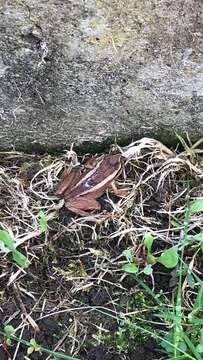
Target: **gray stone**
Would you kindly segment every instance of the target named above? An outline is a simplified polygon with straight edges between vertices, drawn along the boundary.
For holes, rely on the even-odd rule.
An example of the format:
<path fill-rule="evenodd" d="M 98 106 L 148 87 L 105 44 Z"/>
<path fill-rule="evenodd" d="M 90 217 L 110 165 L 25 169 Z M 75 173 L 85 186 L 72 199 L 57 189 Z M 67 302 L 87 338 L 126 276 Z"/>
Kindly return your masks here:
<path fill-rule="evenodd" d="M 201 10 L 202 0 L 144 0 L 93 0 L 0 0 L 0 145 L 1 149 L 19 148 L 28 150 L 34 147 L 41 149 L 50 149 L 65 148 L 73 142 L 77 145 L 101 143 L 116 138 L 123 140 L 145 136 L 152 136 L 160 139 L 167 143 L 174 142 L 176 132 L 181 135 L 188 133 L 192 141 L 203 135 L 203 65 L 201 61 L 201 31 L 202 27 Z"/>

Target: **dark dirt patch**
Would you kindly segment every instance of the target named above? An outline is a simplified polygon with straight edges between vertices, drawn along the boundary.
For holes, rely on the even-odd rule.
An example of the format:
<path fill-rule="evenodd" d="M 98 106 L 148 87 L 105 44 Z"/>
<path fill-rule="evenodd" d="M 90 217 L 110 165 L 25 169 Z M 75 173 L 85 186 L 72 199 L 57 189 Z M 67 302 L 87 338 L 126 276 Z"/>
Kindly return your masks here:
<path fill-rule="evenodd" d="M 144 348 L 145 340 L 141 346 L 136 347 L 137 339 L 132 336 L 127 340 L 129 344 L 129 351 L 123 353 L 118 351 L 115 338 L 103 340 L 104 343 L 100 345 L 94 345 L 98 342 L 91 336 L 99 335 L 98 326 L 104 328 L 107 335 L 113 337 L 119 329 L 119 323 L 113 319 L 109 318 L 96 311 L 100 309 L 106 313 L 125 311 L 126 307 L 135 310 L 143 304 L 136 304 L 136 300 L 132 302 L 132 292 L 138 291 L 137 284 L 130 276 L 126 276 L 121 284 L 119 278 L 115 273 L 107 272 L 103 278 L 103 284 L 96 284 L 100 272 L 92 275 L 92 279 L 93 285 L 86 289 L 90 280 L 87 281 L 81 279 L 81 286 L 84 281 L 84 290 L 73 291 L 73 281 L 71 279 L 64 280 L 62 271 L 74 271 L 75 275 L 81 276 L 81 272 L 85 269 L 93 269 L 94 265 L 94 258 L 88 253 L 86 248 L 81 251 L 81 256 L 80 260 L 76 259 L 77 249 L 76 245 L 71 250 L 67 243 L 63 247 L 58 247 L 59 244 L 50 242 L 49 246 L 43 249 L 43 255 L 36 251 L 36 253 L 40 260 L 34 260 L 27 273 L 18 284 L 28 292 L 35 296 L 35 300 L 21 292 L 21 299 L 28 313 L 32 312 L 32 317 L 36 320 L 40 329 L 40 333 L 35 333 L 31 326 L 25 328 L 23 332 L 23 339 L 29 341 L 33 336 L 40 345 L 49 349 L 53 349 L 64 335 L 72 332 L 75 322 L 77 339 L 83 343 L 76 357 L 83 360 L 90 359 L 101 359 L 105 360 L 114 359 L 134 359 L 136 353 L 136 359 L 149 359 L 152 355 L 152 350 L 149 350 L 149 341 L 148 339 Z M 9 324 L 16 328 L 22 324 L 22 310 L 14 294 L 12 287 L 7 287 L 5 282 L 1 284 L 4 291 L 3 296 L 5 300 L 9 298 L 9 302 L 2 301 L 0 317 L 1 329 L 10 318 Z M 72 342 L 68 335 L 60 349 L 67 354 L 70 354 Z M 0 348 L 3 355 L 1 359 L 7 359 L 7 350 L 12 357 L 16 348 L 14 341 L 12 346 L 4 350 Z M 16 360 L 22 359 L 28 348 L 20 344 Z M 29 358 L 33 360 L 39 359 L 43 360 L 47 359 L 47 354 L 32 353 Z M 154 359 L 157 358 L 158 345 L 154 343 Z M 66 308 L 70 308 L 70 311 L 59 313 Z M 124 334 L 124 349 L 126 345 L 126 337 Z M 95 246 L 95 252 L 97 248 L 101 251 L 101 246 Z M 40 320 L 41 312 L 43 316 L 49 316 Z M 60 271 L 53 274 L 57 267 Z M 51 315 L 55 310 L 59 314 Z M 52 253 L 48 252 L 52 246 Z"/>

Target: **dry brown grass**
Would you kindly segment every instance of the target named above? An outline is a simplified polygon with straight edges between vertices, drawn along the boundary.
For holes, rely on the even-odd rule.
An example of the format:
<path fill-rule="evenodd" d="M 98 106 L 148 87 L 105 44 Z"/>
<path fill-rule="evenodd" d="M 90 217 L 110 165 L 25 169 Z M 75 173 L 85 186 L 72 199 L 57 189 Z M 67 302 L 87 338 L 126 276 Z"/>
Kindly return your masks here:
<path fill-rule="evenodd" d="M 201 181 L 203 177 L 202 166 L 198 161 L 199 155 L 197 149 L 193 158 L 185 151 L 178 154 L 172 151 L 159 142 L 153 139 L 143 138 L 124 149 L 118 148 L 126 159 L 122 175 L 118 180 L 119 187 L 129 187 L 129 195 L 124 199 L 114 199 L 108 190 L 105 201 L 112 208 L 111 216 L 106 218 L 100 213 L 85 217 L 76 217 L 69 214 L 69 222 L 67 226 L 62 224 L 58 221 L 59 211 L 63 206 L 63 200 L 59 200 L 54 193 L 57 184 L 61 173 L 68 159 L 73 159 L 75 163 L 68 166 L 75 165 L 76 158 L 72 156 L 72 150 L 63 156 L 59 157 L 27 155 L 19 152 L 9 152 L 1 153 L 0 168 L 1 213 L 0 220 L 1 229 L 6 229 L 12 236 L 16 246 L 23 245 L 31 258 L 35 255 L 29 245 L 29 240 L 40 235 L 39 220 L 38 216 L 40 209 L 44 212 L 47 218 L 50 228 L 52 228 L 51 220 L 55 219 L 54 228 L 58 227 L 58 234 L 67 233 L 81 234 L 83 229 L 89 229 L 93 240 L 104 235 L 109 241 L 116 237 L 120 243 L 126 235 L 134 247 L 138 248 L 144 233 L 148 230 L 166 242 L 175 242 L 176 236 L 171 221 L 176 219 L 184 210 L 186 193 L 188 193 L 187 183 L 188 179 L 197 184 L 190 189 L 191 196 L 201 196 Z M 165 227 L 160 227 L 156 217 L 157 214 L 163 214 L 167 219 Z M 150 200 L 155 196 L 159 205 L 155 213 L 148 211 L 153 204 Z M 40 168 L 29 181 L 27 177 L 36 165 Z M 0 244 L 2 253 L 7 252 L 4 246 Z M 78 234 L 78 243 L 81 238 Z"/>

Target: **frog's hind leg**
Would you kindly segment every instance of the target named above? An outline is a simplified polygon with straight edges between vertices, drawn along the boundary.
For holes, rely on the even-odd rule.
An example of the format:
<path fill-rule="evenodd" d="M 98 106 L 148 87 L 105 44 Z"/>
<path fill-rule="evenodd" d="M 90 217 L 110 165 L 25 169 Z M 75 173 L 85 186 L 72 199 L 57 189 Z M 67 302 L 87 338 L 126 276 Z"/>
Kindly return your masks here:
<path fill-rule="evenodd" d="M 65 206 L 72 212 L 82 216 L 92 215 L 92 212 L 90 211 L 97 210 L 101 210 L 101 206 L 99 202 L 97 200 L 93 199 L 89 199 L 81 196 L 79 199 L 73 200 L 70 202 L 65 203 Z"/>
<path fill-rule="evenodd" d="M 78 182 L 81 178 L 81 174 L 80 170 L 76 169 L 70 169 L 72 170 L 67 169 L 69 170 L 65 170 L 61 178 L 56 191 L 56 195 L 61 196 L 68 190 L 70 191 Z"/>

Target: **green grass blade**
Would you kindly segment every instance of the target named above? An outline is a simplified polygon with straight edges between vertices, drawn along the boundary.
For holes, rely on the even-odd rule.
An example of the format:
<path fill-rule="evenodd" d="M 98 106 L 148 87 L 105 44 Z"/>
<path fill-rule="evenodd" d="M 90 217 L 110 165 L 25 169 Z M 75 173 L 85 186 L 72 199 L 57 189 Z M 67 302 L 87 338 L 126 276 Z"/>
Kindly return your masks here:
<path fill-rule="evenodd" d="M 22 253 L 15 249 L 16 250 L 12 251 L 13 260 L 21 267 L 23 268 L 27 268 L 30 264 L 30 263 L 26 256 L 25 257 Z"/>
<path fill-rule="evenodd" d="M 189 213 L 191 214 L 201 212 L 203 212 L 203 198 L 199 199 L 198 199 L 192 202 L 191 203 L 189 209 Z"/>
<path fill-rule="evenodd" d="M 19 266 L 23 268 L 27 268 L 28 267 L 30 263 L 27 258 L 27 257 L 17 250 L 16 249 L 12 238 L 10 234 L 5 230 L 0 230 L 0 241 L 2 241 L 5 246 L 6 247 L 11 251 L 13 259 Z"/>
<path fill-rule="evenodd" d="M 48 229 L 47 217 L 46 217 L 45 213 L 41 210 L 40 210 L 38 215 L 39 219 L 39 223 L 41 232 L 46 232 Z"/>
<path fill-rule="evenodd" d="M 63 354 L 63 353 L 56 352 L 43 347 L 40 347 L 40 351 L 46 353 L 59 359 L 70 360 L 79 360 L 81 359 L 77 358 Z M 15 341 L 28 347 L 30 346 L 30 342 L 22 339 L 19 339 L 18 337 L 11 335 L 11 337 L 10 338 Z"/>
<path fill-rule="evenodd" d="M 191 341 L 187 335 L 183 332 L 182 335 L 183 338 L 188 347 L 195 357 L 196 360 L 202 360 L 202 358 L 200 354 L 199 354 Z"/>

